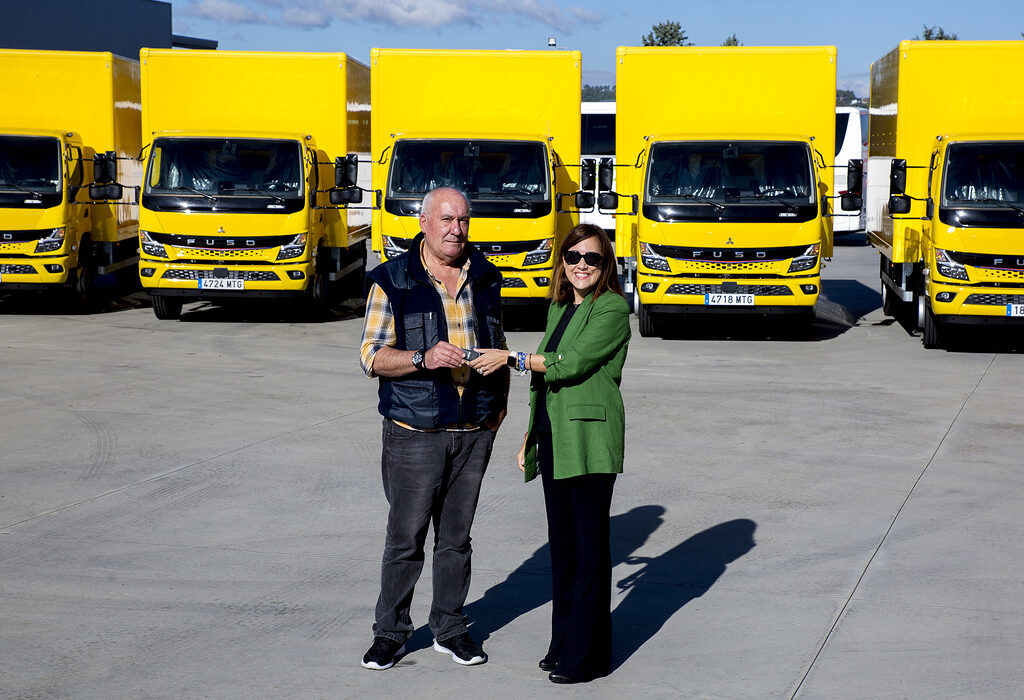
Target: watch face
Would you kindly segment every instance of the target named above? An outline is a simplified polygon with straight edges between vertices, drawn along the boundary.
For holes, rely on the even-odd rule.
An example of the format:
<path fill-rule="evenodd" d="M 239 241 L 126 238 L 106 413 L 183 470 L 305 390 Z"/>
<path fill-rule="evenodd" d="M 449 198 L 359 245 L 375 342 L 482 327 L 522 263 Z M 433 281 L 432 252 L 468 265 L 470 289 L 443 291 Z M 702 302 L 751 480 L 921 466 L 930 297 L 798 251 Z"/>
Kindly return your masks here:
<path fill-rule="evenodd" d="M 417 350 L 412 357 L 412 362 L 414 366 L 419 367 L 423 364 L 424 358 L 422 351 Z"/>

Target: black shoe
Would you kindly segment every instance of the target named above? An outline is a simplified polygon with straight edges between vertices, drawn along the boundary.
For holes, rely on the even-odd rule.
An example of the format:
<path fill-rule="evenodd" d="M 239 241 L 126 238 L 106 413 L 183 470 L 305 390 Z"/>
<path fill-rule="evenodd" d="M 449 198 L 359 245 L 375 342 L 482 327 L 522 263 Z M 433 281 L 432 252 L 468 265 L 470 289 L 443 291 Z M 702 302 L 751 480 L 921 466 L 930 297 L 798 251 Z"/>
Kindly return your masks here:
<path fill-rule="evenodd" d="M 581 682 L 581 681 L 556 672 L 549 673 L 549 679 L 552 683 L 561 684 L 573 684 Z"/>
<path fill-rule="evenodd" d="M 463 633 L 442 641 L 434 641 L 433 648 L 438 652 L 451 654 L 452 660 L 461 665 L 475 665 L 485 663 L 488 657 L 479 645 L 474 642 L 468 633 Z"/>
<path fill-rule="evenodd" d="M 374 670 L 385 670 L 391 668 L 399 656 L 405 653 L 406 649 L 404 643 L 381 637 L 375 637 L 372 645 L 362 659 L 361 665 L 366 668 Z"/>
<path fill-rule="evenodd" d="M 548 657 L 545 657 L 539 661 L 539 667 L 542 671 L 549 672 L 555 671 L 557 668 L 557 661 Z"/>

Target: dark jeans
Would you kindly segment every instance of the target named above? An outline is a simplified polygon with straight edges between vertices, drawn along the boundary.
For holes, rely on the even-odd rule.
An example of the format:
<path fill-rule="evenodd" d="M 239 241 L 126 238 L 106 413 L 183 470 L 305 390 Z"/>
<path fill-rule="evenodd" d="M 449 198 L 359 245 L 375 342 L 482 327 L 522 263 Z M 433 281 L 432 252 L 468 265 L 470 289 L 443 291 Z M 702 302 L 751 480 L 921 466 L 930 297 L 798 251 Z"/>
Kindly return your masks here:
<path fill-rule="evenodd" d="M 551 434 L 541 434 L 538 438 L 538 458 L 544 491 L 552 569 L 552 638 L 546 657 L 558 662 L 558 672 L 577 680 L 588 680 L 608 674 L 611 669 L 611 596 L 610 507 L 615 479 L 615 474 L 589 474 L 557 480 L 552 477 Z"/>
<path fill-rule="evenodd" d="M 470 531 L 476 510 L 481 483 L 492 448 L 494 433 L 490 431 L 424 433 L 403 428 L 386 419 L 383 425 L 382 475 L 385 494 L 390 506 L 381 573 L 381 589 L 375 612 L 374 635 L 402 642 L 408 638 L 414 629 L 409 613 L 414 590 L 423 566 L 427 527 L 433 523 L 434 536 L 433 559 L 433 598 L 428 623 L 436 639 L 442 641 L 467 631 L 467 619 L 462 610 L 469 590 L 471 570 L 471 544 Z"/>

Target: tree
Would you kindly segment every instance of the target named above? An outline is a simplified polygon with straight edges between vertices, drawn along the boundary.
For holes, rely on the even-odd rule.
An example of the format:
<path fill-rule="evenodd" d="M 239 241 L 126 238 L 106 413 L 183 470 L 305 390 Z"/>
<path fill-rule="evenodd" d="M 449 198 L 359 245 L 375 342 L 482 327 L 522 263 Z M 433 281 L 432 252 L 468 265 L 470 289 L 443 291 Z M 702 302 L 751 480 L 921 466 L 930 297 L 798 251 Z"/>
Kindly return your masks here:
<path fill-rule="evenodd" d="M 739 42 L 737 37 L 735 33 L 728 37 L 722 42 L 721 46 L 742 46 L 743 44 Z"/>
<path fill-rule="evenodd" d="M 615 86 L 601 85 L 584 85 L 582 89 L 582 101 L 604 102 L 615 101 Z"/>
<path fill-rule="evenodd" d="M 643 46 L 692 46 L 693 44 L 688 41 L 688 37 L 678 22 L 670 21 L 666 21 L 658 24 L 652 25 L 652 31 L 642 38 Z"/>
<path fill-rule="evenodd" d="M 958 40 L 958 35 L 954 33 L 947 33 L 941 26 L 931 27 L 923 25 L 924 29 L 922 35 L 914 38 L 918 40 Z"/>
<path fill-rule="evenodd" d="M 852 90 L 844 89 L 837 89 L 836 94 L 836 106 L 848 106 L 861 107 L 866 106 L 866 101 L 862 98 L 858 98 Z"/>

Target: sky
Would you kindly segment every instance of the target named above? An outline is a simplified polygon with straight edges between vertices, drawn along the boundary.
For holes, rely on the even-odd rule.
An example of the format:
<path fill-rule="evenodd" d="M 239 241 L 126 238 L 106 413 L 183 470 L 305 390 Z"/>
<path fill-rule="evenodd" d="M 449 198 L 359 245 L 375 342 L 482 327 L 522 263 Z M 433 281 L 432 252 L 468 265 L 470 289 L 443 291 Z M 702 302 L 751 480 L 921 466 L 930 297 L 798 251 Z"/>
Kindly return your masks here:
<path fill-rule="evenodd" d="M 693 44 L 716 46 L 733 34 L 746 46 L 833 45 L 838 47 L 837 86 L 867 97 L 871 63 L 898 45 L 899 41 L 921 35 L 924 26 L 940 27 L 967 40 L 1020 40 L 1024 27 L 1024 11 L 1020 1 L 990 0 L 861 0 L 857 2 L 811 2 L 792 0 L 718 0 L 713 2 L 578 0 L 171 0 L 174 33 L 215 40 L 223 50 L 340 51 L 366 64 L 371 48 L 546 49 L 551 36 L 559 49 L 582 50 L 584 84 L 614 85 L 614 54 L 617 46 L 639 45 L 655 23 L 678 21 Z M 799 76 L 765 76 L 769 79 L 799 80 Z"/>

